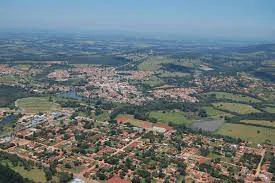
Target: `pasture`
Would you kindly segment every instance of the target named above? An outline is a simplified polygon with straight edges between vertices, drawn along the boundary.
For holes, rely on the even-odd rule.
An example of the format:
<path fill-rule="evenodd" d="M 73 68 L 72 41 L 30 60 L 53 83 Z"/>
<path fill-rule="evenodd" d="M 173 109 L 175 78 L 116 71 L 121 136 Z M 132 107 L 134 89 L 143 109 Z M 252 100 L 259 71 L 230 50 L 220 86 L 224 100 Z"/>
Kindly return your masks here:
<path fill-rule="evenodd" d="M 260 120 L 241 120 L 240 122 L 248 124 L 257 125 L 261 125 L 269 127 L 270 126 L 271 127 L 275 127 L 275 118 L 274 121 Z"/>
<path fill-rule="evenodd" d="M 215 109 L 211 106 L 208 106 L 203 108 L 207 113 L 208 117 L 215 119 L 225 118 L 223 117 L 225 116 L 231 116 L 231 114 Z"/>
<path fill-rule="evenodd" d="M 211 104 L 218 109 L 225 110 L 227 111 L 236 113 L 241 114 L 255 113 L 260 112 L 260 111 L 256 109 L 249 105 L 237 103 L 230 103 L 222 102 L 219 102 Z"/>
<path fill-rule="evenodd" d="M 224 92 L 210 92 L 206 93 L 207 96 L 214 95 L 216 99 L 223 99 L 232 100 L 238 102 L 245 102 L 254 103 L 261 102 L 260 100 L 252 97 L 240 94 L 236 94 Z"/>
<path fill-rule="evenodd" d="M 249 125 L 237 124 L 228 123 L 224 123 L 215 133 L 223 135 L 232 136 L 230 137 L 240 138 L 247 141 L 255 143 L 263 143 L 267 141 L 270 141 L 274 146 L 275 142 L 275 138 L 274 133 L 275 135 L 275 129 L 271 129 L 263 127 L 258 127 Z"/>
<path fill-rule="evenodd" d="M 17 100 L 16 103 L 17 106 L 26 113 L 30 113 L 47 112 L 52 112 L 57 110 L 60 108 L 59 104 L 52 102 L 49 101 L 48 98 L 38 97 L 28 97 L 30 98 L 25 98 Z"/>
<path fill-rule="evenodd" d="M 155 71 L 159 70 L 162 66 L 162 64 L 172 63 L 173 61 L 174 60 L 165 57 L 159 56 L 156 56 L 152 57 L 148 57 L 145 61 L 138 65 L 138 69 L 140 70 L 149 71 Z"/>
<path fill-rule="evenodd" d="M 192 121 L 186 118 L 185 113 L 180 111 L 152 111 L 149 113 L 149 117 L 152 118 L 156 118 L 158 122 L 167 123 L 167 125 L 170 121 L 173 124 L 179 125 L 184 124 L 190 124 Z"/>

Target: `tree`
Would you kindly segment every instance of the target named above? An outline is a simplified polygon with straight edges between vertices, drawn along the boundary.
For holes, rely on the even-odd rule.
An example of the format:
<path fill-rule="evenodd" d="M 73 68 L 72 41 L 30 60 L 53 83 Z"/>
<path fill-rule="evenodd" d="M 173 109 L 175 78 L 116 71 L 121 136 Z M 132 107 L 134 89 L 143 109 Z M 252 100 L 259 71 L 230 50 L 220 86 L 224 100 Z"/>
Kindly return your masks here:
<path fill-rule="evenodd" d="M 65 173 L 66 172 L 61 172 L 59 176 L 59 182 L 62 183 L 66 183 L 73 179 L 73 174 Z"/>
<path fill-rule="evenodd" d="M 140 183 L 141 181 L 141 180 L 138 176 L 134 176 L 132 180 L 130 181 L 133 183 Z"/>
<path fill-rule="evenodd" d="M 45 172 L 46 180 L 49 181 L 52 179 L 52 172 L 47 168 L 43 171 Z"/>

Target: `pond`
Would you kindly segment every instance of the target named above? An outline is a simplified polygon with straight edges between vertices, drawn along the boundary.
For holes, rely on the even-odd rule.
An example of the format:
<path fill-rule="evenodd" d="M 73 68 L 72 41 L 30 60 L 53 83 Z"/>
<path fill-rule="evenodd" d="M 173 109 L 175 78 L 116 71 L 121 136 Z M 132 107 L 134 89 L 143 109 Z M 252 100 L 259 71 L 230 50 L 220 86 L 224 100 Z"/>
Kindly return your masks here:
<path fill-rule="evenodd" d="M 66 92 L 58 93 L 56 94 L 58 97 L 69 98 L 79 100 L 83 99 L 83 97 L 78 95 L 76 91 L 70 91 Z"/>
<path fill-rule="evenodd" d="M 201 129 L 203 131 L 213 132 L 219 128 L 224 122 L 223 120 L 200 120 L 193 122 L 189 127 L 193 129 Z"/>
<path fill-rule="evenodd" d="M 6 125 L 7 124 L 15 121 L 17 117 L 17 116 L 13 114 L 8 116 L 4 117 L 0 122 L 1 127 L 2 125 Z"/>

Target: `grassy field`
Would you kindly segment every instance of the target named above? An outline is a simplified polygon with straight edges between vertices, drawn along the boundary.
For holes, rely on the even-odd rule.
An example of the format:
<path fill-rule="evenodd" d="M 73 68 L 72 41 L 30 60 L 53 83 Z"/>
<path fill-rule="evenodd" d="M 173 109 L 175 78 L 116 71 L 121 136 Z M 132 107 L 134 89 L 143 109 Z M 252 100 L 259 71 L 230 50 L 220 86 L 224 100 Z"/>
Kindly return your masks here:
<path fill-rule="evenodd" d="M 110 119 L 108 111 L 103 111 L 103 113 L 97 116 L 95 116 L 95 119 L 98 121 L 106 121 Z"/>
<path fill-rule="evenodd" d="M 20 70 L 25 71 L 29 70 L 31 66 L 30 64 L 20 64 L 16 65 L 16 68 Z"/>
<path fill-rule="evenodd" d="M 264 108 L 265 111 L 271 113 L 275 113 L 275 107 L 268 107 Z"/>
<path fill-rule="evenodd" d="M 9 166 L 12 170 L 13 170 L 18 173 L 25 178 L 27 178 L 34 181 L 35 182 L 40 182 L 44 183 L 48 182 L 46 180 L 45 174 L 43 169 L 39 169 L 36 167 L 35 167 L 29 171 L 25 170 L 23 166 L 13 166 L 9 161 L 6 160 L 1 162 L 4 166 L 7 162 Z"/>
<path fill-rule="evenodd" d="M 171 59 L 169 59 L 165 57 L 160 56 L 156 56 L 154 57 L 148 57 L 145 61 L 138 65 L 138 69 L 141 70 L 152 71 L 156 71 L 160 69 L 162 64 L 171 63 L 172 63 L 173 60 Z"/>
<path fill-rule="evenodd" d="M 152 87 L 157 87 L 163 85 L 164 83 L 162 80 L 155 76 L 150 77 L 148 80 L 143 80 L 142 82 L 143 84 L 147 84 L 151 86 Z"/>
<path fill-rule="evenodd" d="M 152 127 L 152 123 L 149 122 L 136 119 L 133 118 L 133 116 L 125 114 L 123 115 L 117 115 L 119 116 L 115 119 L 119 122 L 123 122 L 124 123 L 128 122 L 135 126 L 143 128 L 148 128 Z"/>
<path fill-rule="evenodd" d="M 260 112 L 260 111 L 256 109 L 249 105 L 236 103 L 231 103 L 220 102 L 216 103 L 213 103 L 213 107 L 214 105 L 217 109 L 228 110 L 228 111 L 237 113 L 242 114 L 255 113 Z"/>
<path fill-rule="evenodd" d="M 231 116 L 231 114 L 215 109 L 211 106 L 208 106 L 203 108 L 207 113 L 208 117 L 215 119 L 220 119 L 222 117 L 227 116 Z"/>
<path fill-rule="evenodd" d="M 275 127 L 275 119 L 273 122 L 265 120 L 241 120 L 242 123 L 252 124 L 259 125 L 268 126 Z"/>
<path fill-rule="evenodd" d="M 155 118 L 159 121 L 157 122 L 167 123 L 172 122 L 174 124 L 189 124 L 193 121 L 187 119 L 184 113 L 185 112 L 178 111 L 180 112 L 169 111 L 165 111 L 165 113 L 164 113 L 161 111 L 153 111 L 149 113 L 149 117 L 151 118 Z"/>
<path fill-rule="evenodd" d="M 36 97 L 28 97 L 30 98 L 26 98 L 20 99 L 16 101 L 16 105 L 26 113 L 30 113 L 47 112 L 51 112 L 56 110 L 60 108 L 59 104 L 54 103 L 49 101 L 48 98 Z"/>
<path fill-rule="evenodd" d="M 208 95 L 208 96 L 213 94 L 215 95 L 217 99 L 228 99 L 238 102 L 250 102 L 252 103 L 261 102 L 261 101 L 255 98 L 254 98 L 247 96 L 239 94 L 236 94 L 224 92 L 209 92 L 205 94 Z"/>
<path fill-rule="evenodd" d="M 221 128 L 218 129 L 215 133 L 223 135 L 231 136 L 236 138 L 240 138 L 247 141 L 255 143 L 262 143 L 266 141 L 266 139 L 270 140 L 273 145 L 275 144 L 275 129 L 270 129 L 262 127 L 258 127 L 247 125 L 238 124 L 224 123 Z"/>

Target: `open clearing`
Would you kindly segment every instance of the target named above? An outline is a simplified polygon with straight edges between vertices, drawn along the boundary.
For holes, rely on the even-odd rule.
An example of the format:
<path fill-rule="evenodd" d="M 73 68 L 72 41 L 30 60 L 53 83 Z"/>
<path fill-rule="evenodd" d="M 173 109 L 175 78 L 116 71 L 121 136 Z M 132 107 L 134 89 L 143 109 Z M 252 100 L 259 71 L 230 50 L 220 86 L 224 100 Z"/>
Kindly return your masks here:
<path fill-rule="evenodd" d="M 56 110 L 60 108 L 59 104 L 54 103 L 49 101 L 48 98 L 36 97 L 28 97 L 30 98 L 26 98 L 20 99 L 16 101 L 16 105 L 26 113 L 30 113 L 47 112 L 51 112 Z"/>
<path fill-rule="evenodd" d="M 260 111 L 256 109 L 249 105 L 236 103 L 229 103 L 219 102 L 217 103 L 213 103 L 213 106 L 217 108 L 218 109 L 226 110 L 232 112 L 239 113 L 237 114 L 242 114 L 255 113 L 260 112 Z"/>
<path fill-rule="evenodd" d="M 240 138 L 247 141 L 255 143 L 262 143 L 266 141 L 266 140 L 270 140 L 273 145 L 275 144 L 275 129 L 271 129 L 263 127 L 258 127 L 249 125 L 237 124 L 228 123 L 224 123 L 221 128 L 218 129 L 215 133 L 223 135 L 231 136 L 236 138 Z"/>
<path fill-rule="evenodd" d="M 154 127 L 158 127 L 165 128 L 167 130 L 171 130 L 172 128 L 166 124 L 160 123 L 152 123 L 150 122 L 137 119 L 134 119 L 133 116 L 125 114 L 124 115 L 120 115 L 115 119 L 120 123 L 126 123 L 128 122 L 133 125 L 141 128 L 148 129 Z"/>
<path fill-rule="evenodd" d="M 253 103 L 262 102 L 258 99 L 254 98 L 240 94 L 236 94 L 224 92 L 209 92 L 205 94 L 208 95 L 216 95 L 214 96 L 218 99 L 223 99 L 232 100 L 238 102 L 248 102 Z"/>
<path fill-rule="evenodd" d="M 185 116 L 185 113 L 180 111 L 162 111 L 153 111 L 149 113 L 149 117 L 152 118 L 156 118 L 158 122 L 166 123 L 168 124 L 170 122 L 174 124 L 180 125 L 183 124 L 189 124 L 193 121 L 187 119 Z"/>

